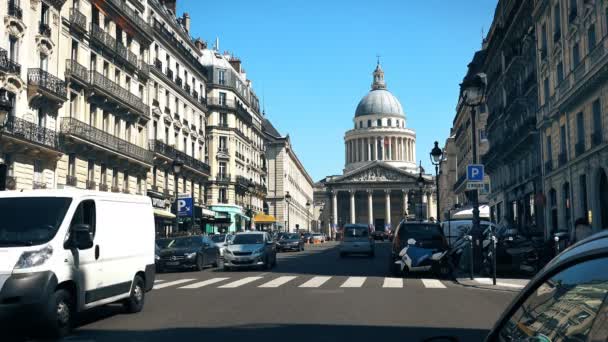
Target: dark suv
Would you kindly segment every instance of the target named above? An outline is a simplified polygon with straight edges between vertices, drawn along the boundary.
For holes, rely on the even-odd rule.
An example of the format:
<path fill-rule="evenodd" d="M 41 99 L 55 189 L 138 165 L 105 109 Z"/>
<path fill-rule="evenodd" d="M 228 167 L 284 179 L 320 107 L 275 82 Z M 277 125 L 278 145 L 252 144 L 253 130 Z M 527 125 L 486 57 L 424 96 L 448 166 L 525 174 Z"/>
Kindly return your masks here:
<path fill-rule="evenodd" d="M 401 276 L 409 272 L 422 271 L 433 271 L 442 276 L 448 276 L 451 270 L 447 261 L 447 253 L 449 249 L 447 242 L 440 225 L 435 223 L 419 222 L 408 222 L 402 221 L 397 228 L 393 239 L 390 257 L 390 273 L 394 276 Z"/>

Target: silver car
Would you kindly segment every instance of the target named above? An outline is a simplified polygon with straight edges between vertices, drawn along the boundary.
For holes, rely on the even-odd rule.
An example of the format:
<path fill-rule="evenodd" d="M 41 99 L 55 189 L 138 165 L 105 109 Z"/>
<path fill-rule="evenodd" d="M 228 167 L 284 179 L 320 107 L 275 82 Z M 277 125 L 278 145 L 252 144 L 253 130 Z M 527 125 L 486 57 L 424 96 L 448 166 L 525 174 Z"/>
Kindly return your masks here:
<path fill-rule="evenodd" d="M 232 234 L 216 234 L 218 235 L 214 235 L 210 236 L 210 238 L 220 250 L 220 256 L 223 257 L 225 248 L 228 243 L 232 240 L 233 236 Z"/>
<path fill-rule="evenodd" d="M 355 224 L 348 224 L 344 226 L 343 237 L 339 247 L 341 258 L 347 254 L 356 253 L 361 253 L 366 254 L 372 258 L 375 254 L 375 242 L 369 233 L 369 229 L 367 225 Z"/>
<path fill-rule="evenodd" d="M 243 232 L 236 234 L 232 240 L 225 246 L 224 253 L 224 270 L 229 270 L 233 268 L 256 267 L 269 269 L 276 265 L 276 245 L 267 232 Z"/>

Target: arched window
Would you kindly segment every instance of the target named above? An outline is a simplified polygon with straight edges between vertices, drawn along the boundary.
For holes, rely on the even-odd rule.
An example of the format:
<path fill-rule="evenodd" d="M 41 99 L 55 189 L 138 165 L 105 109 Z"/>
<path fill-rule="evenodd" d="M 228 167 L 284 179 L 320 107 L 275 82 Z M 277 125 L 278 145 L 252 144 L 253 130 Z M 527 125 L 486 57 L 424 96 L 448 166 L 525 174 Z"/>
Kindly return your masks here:
<path fill-rule="evenodd" d="M 377 119 L 377 126 L 380 127 L 382 126 L 382 120 L 381 119 Z"/>
<path fill-rule="evenodd" d="M 367 122 L 367 127 L 371 127 L 372 126 L 372 122 L 373 121 L 369 120 Z"/>
<path fill-rule="evenodd" d="M 387 126 L 391 127 L 392 125 L 392 121 L 393 120 L 389 119 L 387 121 Z"/>

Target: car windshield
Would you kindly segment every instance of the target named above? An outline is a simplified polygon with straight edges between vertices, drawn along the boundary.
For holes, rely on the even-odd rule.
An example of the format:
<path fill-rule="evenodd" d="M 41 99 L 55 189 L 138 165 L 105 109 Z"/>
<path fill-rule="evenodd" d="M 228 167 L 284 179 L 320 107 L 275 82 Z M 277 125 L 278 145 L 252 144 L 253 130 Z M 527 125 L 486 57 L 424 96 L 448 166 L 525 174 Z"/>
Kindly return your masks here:
<path fill-rule="evenodd" d="M 412 238 L 416 240 L 430 240 L 441 239 L 442 237 L 441 231 L 439 225 L 429 224 L 403 224 L 399 229 L 399 237 L 404 243 L 408 239 Z"/>
<path fill-rule="evenodd" d="M 23 246 L 39 245 L 50 241 L 56 234 L 72 201 L 70 198 L 45 197 L 21 197 L 19 198 L 4 198 L 0 199 L 0 247 Z"/>
<path fill-rule="evenodd" d="M 284 234 L 286 235 L 282 235 L 280 239 L 282 240 L 295 239 L 299 239 L 300 237 L 300 235 L 298 234 Z"/>
<path fill-rule="evenodd" d="M 175 240 L 173 239 L 160 239 L 156 241 L 156 242 L 159 248 L 163 249 L 168 248 L 170 244 Z"/>
<path fill-rule="evenodd" d="M 227 235 L 213 235 L 215 236 L 211 236 L 211 240 L 215 243 L 221 243 L 225 242 L 226 236 Z"/>
<path fill-rule="evenodd" d="M 181 238 L 176 238 L 173 243 L 169 245 L 169 248 L 184 248 L 201 246 L 202 245 L 202 241 L 200 237 L 179 237 Z"/>
<path fill-rule="evenodd" d="M 346 226 L 344 230 L 344 237 L 347 238 L 364 237 L 368 237 L 368 228 L 366 227 L 350 227 Z"/>
<path fill-rule="evenodd" d="M 241 245 L 258 244 L 262 244 L 264 240 L 262 234 L 240 234 L 235 236 L 232 242 L 233 245 Z"/>

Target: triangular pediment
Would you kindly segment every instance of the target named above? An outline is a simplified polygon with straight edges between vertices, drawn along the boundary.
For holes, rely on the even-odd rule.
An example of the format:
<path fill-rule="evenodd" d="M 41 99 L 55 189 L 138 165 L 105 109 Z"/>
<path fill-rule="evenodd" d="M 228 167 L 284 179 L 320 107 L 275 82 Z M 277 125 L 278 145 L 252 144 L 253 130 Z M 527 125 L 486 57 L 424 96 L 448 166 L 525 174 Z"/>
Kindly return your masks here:
<path fill-rule="evenodd" d="M 376 161 L 351 171 L 339 177 L 332 179 L 331 183 L 342 183 L 346 182 L 353 183 L 396 182 L 408 182 L 415 181 L 417 176 L 411 173 L 379 161 Z"/>

